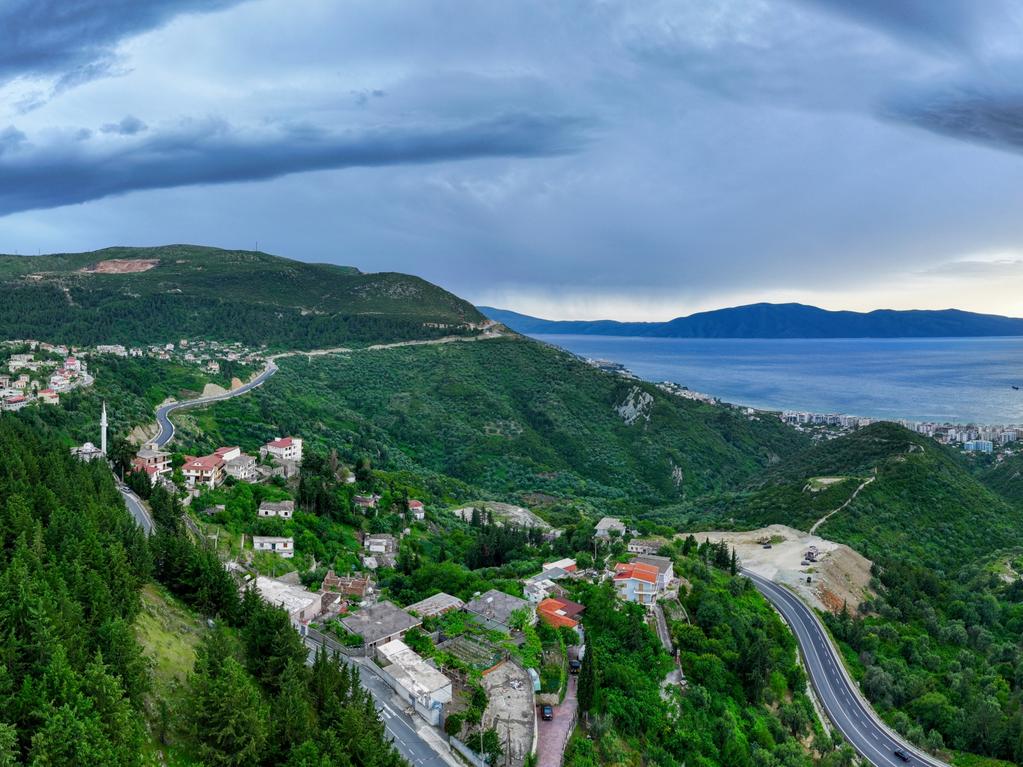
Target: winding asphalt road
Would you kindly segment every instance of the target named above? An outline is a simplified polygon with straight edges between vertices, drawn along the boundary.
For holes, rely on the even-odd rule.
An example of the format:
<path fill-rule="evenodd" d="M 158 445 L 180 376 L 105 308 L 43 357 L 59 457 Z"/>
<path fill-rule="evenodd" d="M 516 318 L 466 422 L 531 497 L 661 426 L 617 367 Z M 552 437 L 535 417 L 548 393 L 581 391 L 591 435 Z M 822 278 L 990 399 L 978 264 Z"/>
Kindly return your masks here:
<path fill-rule="evenodd" d="M 144 505 L 139 497 L 131 490 L 125 486 L 121 485 L 118 488 L 121 493 L 126 505 L 136 522 L 142 529 L 146 536 L 152 535 L 155 530 L 155 524 L 149 512 Z"/>
<path fill-rule="evenodd" d="M 348 656 L 340 654 L 336 643 L 318 632 L 311 630 L 304 639 L 310 650 L 307 662 L 310 666 L 315 658 L 315 653 L 321 645 L 338 654 L 339 662 L 346 662 L 355 664 L 359 670 L 362 686 L 368 690 L 373 697 L 390 740 L 402 756 L 414 767 L 450 767 L 457 762 L 451 757 L 445 758 L 419 734 L 411 718 L 396 706 L 389 704 L 395 697 L 393 690 L 359 658 L 344 659 Z"/>
<path fill-rule="evenodd" d="M 902 739 L 884 724 L 862 696 L 843 666 L 836 650 L 818 618 L 809 607 L 787 589 L 747 570 L 741 571 L 781 614 L 797 638 L 811 682 L 828 716 L 845 738 L 861 756 L 877 767 L 902 767 L 907 764 L 894 755 L 896 749 L 903 749 L 911 756 L 908 764 L 932 767 L 950 767 L 946 763 L 923 753 Z"/>
<path fill-rule="evenodd" d="M 270 361 L 262 372 L 250 381 L 236 388 L 222 394 L 166 404 L 159 407 L 156 412 L 158 427 L 157 435 L 152 441 L 158 448 L 162 448 L 173 438 L 175 429 L 169 417 L 172 412 L 182 409 L 199 406 L 229 399 L 247 393 L 261 385 L 279 370 L 274 362 Z"/>

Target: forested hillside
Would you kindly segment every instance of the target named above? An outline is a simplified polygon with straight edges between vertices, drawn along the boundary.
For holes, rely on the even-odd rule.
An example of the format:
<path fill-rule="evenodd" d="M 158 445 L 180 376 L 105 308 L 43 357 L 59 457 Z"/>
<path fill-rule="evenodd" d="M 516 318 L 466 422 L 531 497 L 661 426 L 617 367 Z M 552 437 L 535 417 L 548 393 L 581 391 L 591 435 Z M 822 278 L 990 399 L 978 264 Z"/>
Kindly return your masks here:
<path fill-rule="evenodd" d="M 1023 544 L 1023 512 L 976 480 L 962 455 L 892 423 L 880 423 L 814 447 L 765 472 L 743 491 L 711 499 L 703 509 L 716 523 L 753 527 L 780 522 L 805 529 L 849 498 L 857 487 L 864 486 L 853 502 L 821 524 L 818 535 L 848 544 L 873 560 L 876 597 L 862 604 L 858 615 L 828 616 L 829 627 L 843 645 L 849 666 L 867 696 L 894 728 L 922 747 L 941 753 L 950 749 L 1023 762 L 1023 660 L 1018 641 L 1023 625 L 1023 563 L 1011 548 Z"/>
<path fill-rule="evenodd" d="M 714 498 L 702 509 L 714 520 L 752 528 L 779 522 L 806 529 L 829 511 L 839 507 L 865 479 L 874 478 L 845 509 L 828 519 L 817 531 L 822 536 L 849 544 L 873 560 L 905 556 L 951 573 L 963 565 L 1000 548 L 1023 543 L 1023 513 L 983 486 L 971 473 L 959 455 L 932 440 L 891 423 L 879 423 L 805 451 L 756 478 L 745 491 Z M 819 490 L 810 480 L 822 477 L 844 480 Z"/>
<path fill-rule="evenodd" d="M 441 473 L 488 491 L 525 500 L 534 496 L 581 499 L 626 511 L 689 498 L 747 481 L 757 472 L 808 444 L 807 440 L 773 418 L 752 419 L 736 410 L 710 406 L 667 395 L 650 385 L 605 374 L 558 350 L 521 337 L 367 352 L 308 360 L 297 358 L 282 360 L 280 373 L 249 397 L 223 402 L 193 417 L 211 441 L 253 446 L 276 433 L 304 433 L 314 444 L 333 447 L 352 460 L 366 454 L 381 466 Z"/>
<path fill-rule="evenodd" d="M 65 449 L 8 418 L 0 419 L 0 653 L 0 761 L 7 764 L 71 765 L 75 764 L 140 765 L 140 750 L 147 737 L 140 705 L 149 681 L 146 666 L 131 628 L 139 608 L 138 590 L 149 574 L 150 556 L 144 539 L 124 507 L 105 467 L 74 463 Z"/>
<path fill-rule="evenodd" d="M 1023 504 L 1023 455 L 1017 454 L 1006 458 L 1000 462 L 985 466 L 979 469 L 977 476 L 982 483 L 1007 501 L 1013 504 Z"/>
<path fill-rule="evenodd" d="M 673 640 L 679 651 L 679 665 L 688 681 L 682 695 L 675 686 L 662 683 L 674 664 L 645 624 L 643 607 L 618 602 L 609 583 L 580 586 L 574 596 L 588 607 L 583 617 L 589 643 L 579 679 L 579 703 L 589 727 L 581 728 L 570 743 L 565 760 L 566 767 L 590 767 L 642 763 L 743 767 L 770 765 L 789 767 L 849 767 L 855 753 L 823 732 L 808 696 L 806 675 L 798 664 L 795 639 L 750 581 L 731 573 L 728 550 L 690 540 L 673 547 L 676 571 L 692 585 L 677 601 L 668 599 L 664 606 Z"/>
<path fill-rule="evenodd" d="M 396 767 L 404 762 L 383 739 L 383 727 L 356 675 L 321 653 L 312 668 L 306 665 L 307 651 L 284 612 L 263 602 L 250 591 L 243 598 L 214 553 L 191 543 L 180 522 L 181 508 L 171 496 L 157 491 L 152 504 L 160 532 L 148 543 L 126 510 L 106 465 L 73 461 L 64 445 L 31 418 L 0 417 L 0 754 L 0 765 L 144 765 L 157 752 L 173 755 L 174 765 L 279 765 L 346 764 L 355 767 Z M 150 663 L 136 637 L 141 588 L 154 576 L 173 593 L 219 625 L 200 642 L 195 659 L 180 670 L 188 682 L 178 695 L 154 689 Z"/>
<path fill-rule="evenodd" d="M 205 247 L 179 245 L 151 248 L 111 248 L 97 252 L 51 256 L 0 256 L 0 338 L 41 338 L 53 342 L 83 344 L 112 343 L 134 344 L 190 338 L 207 338 L 291 348 L 316 348 L 348 343 L 434 337 L 464 330 L 466 323 L 478 323 L 484 319 L 470 304 L 419 278 L 400 274 L 362 274 L 352 268 L 300 262 L 256 252 L 219 250 Z"/>

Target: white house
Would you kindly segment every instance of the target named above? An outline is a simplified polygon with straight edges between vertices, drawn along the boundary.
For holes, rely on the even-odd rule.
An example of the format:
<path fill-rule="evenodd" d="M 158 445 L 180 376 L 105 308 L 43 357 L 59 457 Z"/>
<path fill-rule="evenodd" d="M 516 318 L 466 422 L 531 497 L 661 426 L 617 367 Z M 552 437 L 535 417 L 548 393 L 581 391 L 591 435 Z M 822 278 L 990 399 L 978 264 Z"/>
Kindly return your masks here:
<path fill-rule="evenodd" d="M 609 538 L 612 532 L 617 532 L 620 536 L 625 534 L 626 530 L 625 526 L 619 519 L 612 517 L 603 517 L 597 524 L 595 528 L 595 537 L 602 538 Z"/>
<path fill-rule="evenodd" d="M 284 461 L 297 463 L 302 461 L 303 439 L 289 436 L 282 438 L 278 438 L 265 444 L 261 449 L 261 457 L 269 457 L 278 461 Z"/>
<path fill-rule="evenodd" d="M 657 586 L 658 572 L 656 567 L 641 563 L 631 562 L 617 564 L 613 578 L 615 587 L 619 597 L 626 601 L 635 602 L 649 606 L 655 602 L 659 591 Z"/>
<path fill-rule="evenodd" d="M 188 486 L 194 488 L 199 485 L 204 485 L 213 490 L 223 482 L 224 472 L 224 459 L 219 455 L 215 453 L 210 455 L 197 457 L 186 457 L 186 461 L 182 467 L 182 472 Z"/>
<path fill-rule="evenodd" d="M 452 701 L 452 681 L 436 668 L 427 662 L 398 638 L 377 647 L 377 654 L 383 668 L 384 675 L 397 695 L 415 708 L 416 712 L 430 724 L 436 726 L 440 725 L 444 706 Z"/>
<path fill-rule="evenodd" d="M 269 603 L 282 608 L 287 612 L 292 623 L 296 627 L 307 623 L 321 614 L 322 610 L 322 596 L 309 591 L 299 586 L 289 584 L 279 580 L 258 576 L 256 580 L 256 587 L 261 596 Z"/>
<path fill-rule="evenodd" d="M 275 502 L 265 501 L 260 504 L 258 511 L 258 517 L 278 517 L 284 519 L 288 519 L 292 518 L 294 509 L 294 501 L 286 500 L 287 501 Z"/>
<path fill-rule="evenodd" d="M 240 448 L 233 447 L 229 448 L 220 448 L 217 452 L 224 460 L 224 473 L 240 481 L 252 481 L 258 476 L 257 463 L 254 457 L 241 452 Z"/>
<path fill-rule="evenodd" d="M 425 508 L 423 502 L 418 500 L 409 500 L 408 503 L 409 510 L 415 520 L 420 521 L 425 520 Z"/>
<path fill-rule="evenodd" d="M 267 536 L 253 536 L 253 542 L 254 548 L 257 552 L 266 551 L 276 554 L 283 558 L 292 558 L 294 555 L 294 543 L 293 538 L 289 537 Z"/>
<path fill-rule="evenodd" d="M 632 562 L 651 566 L 657 569 L 657 587 L 659 591 L 666 589 L 674 578 L 673 566 L 673 562 L 669 557 L 665 557 L 652 555 L 642 555 L 633 558 Z"/>

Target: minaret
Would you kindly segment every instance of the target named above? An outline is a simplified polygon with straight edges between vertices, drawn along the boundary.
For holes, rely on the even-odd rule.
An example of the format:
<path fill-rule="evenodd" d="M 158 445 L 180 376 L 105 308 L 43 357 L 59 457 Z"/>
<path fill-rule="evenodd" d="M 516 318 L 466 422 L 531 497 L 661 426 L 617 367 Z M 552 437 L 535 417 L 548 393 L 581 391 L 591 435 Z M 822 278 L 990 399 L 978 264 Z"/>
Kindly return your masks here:
<path fill-rule="evenodd" d="M 108 424 L 106 407 L 104 401 L 103 406 L 100 424 L 101 428 L 101 444 L 100 448 L 102 453 L 106 456 L 107 450 L 107 428 Z"/>

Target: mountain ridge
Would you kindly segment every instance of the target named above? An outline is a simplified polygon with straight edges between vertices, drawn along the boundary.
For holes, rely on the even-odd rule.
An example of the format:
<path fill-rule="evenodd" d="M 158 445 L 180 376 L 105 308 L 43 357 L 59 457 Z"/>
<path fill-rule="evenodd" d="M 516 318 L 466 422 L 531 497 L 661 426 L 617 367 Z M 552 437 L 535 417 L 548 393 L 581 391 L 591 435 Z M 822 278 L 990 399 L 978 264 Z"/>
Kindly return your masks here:
<path fill-rule="evenodd" d="M 477 306 L 478 310 L 490 319 L 500 322 L 516 332 L 528 334 L 556 334 L 599 335 L 656 338 L 914 338 L 1023 336 L 1023 319 L 951 309 L 937 310 L 876 310 L 869 312 L 833 311 L 798 303 L 777 304 L 758 303 L 697 313 L 663 322 L 621 322 L 613 320 L 575 321 L 548 320 L 488 306 Z"/>
<path fill-rule="evenodd" d="M 466 332 L 485 319 L 469 302 L 418 277 L 390 272 L 368 274 L 351 267 L 309 263 L 256 251 L 228 250 L 196 245 L 167 245 L 155 247 L 114 247 L 92 252 L 31 256 L 0 255 L 0 336 L 11 338 L 38 338 L 74 344 L 111 343 L 140 344 L 165 341 L 180 337 L 206 337 L 291 348 L 315 348 L 349 342 L 368 342 L 433 337 L 453 332 Z"/>

